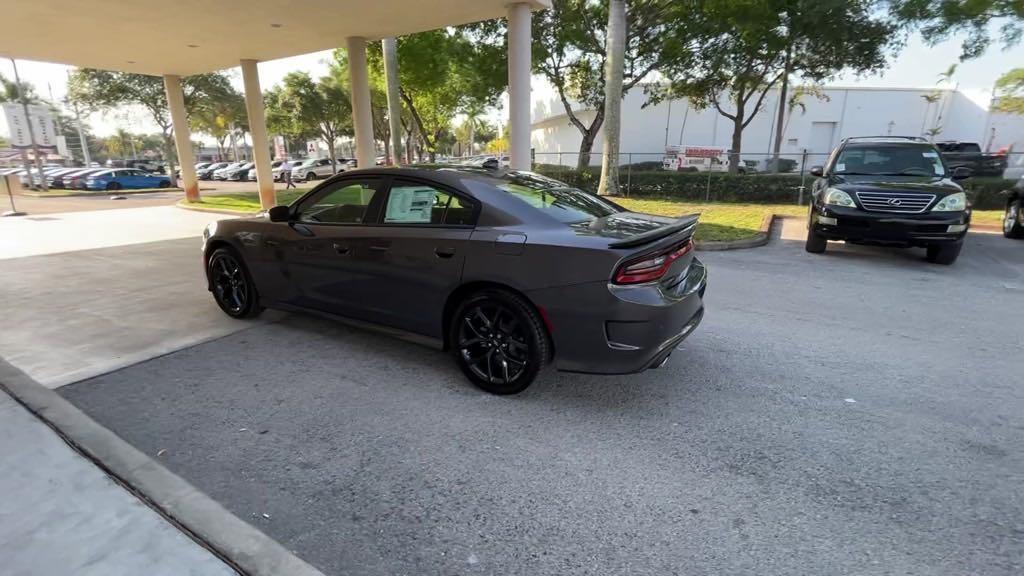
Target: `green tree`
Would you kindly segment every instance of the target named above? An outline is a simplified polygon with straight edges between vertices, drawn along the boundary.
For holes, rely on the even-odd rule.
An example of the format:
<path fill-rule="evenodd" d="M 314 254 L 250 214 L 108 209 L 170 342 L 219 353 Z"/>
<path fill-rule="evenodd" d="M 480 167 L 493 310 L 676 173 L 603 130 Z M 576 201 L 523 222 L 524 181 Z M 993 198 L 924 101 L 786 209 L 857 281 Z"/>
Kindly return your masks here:
<path fill-rule="evenodd" d="M 494 22 L 425 32 L 397 38 L 397 52 L 399 64 L 400 96 L 408 116 L 409 132 L 415 132 L 432 160 L 438 152 L 454 142 L 451 124 L 452 117 L 475 108 L 484 108 L 495 105 L 507 82 L 507 69 L 503 35 Z M 375 74 L 383 75 L 383 59 L 380 43 L 372 43 L 368 48 L 368 58 Z"/>
<path fill-rule="evenodd" d="M 994 110 L 1006 113 L 1024 115 L 1024 68 L 1015 68 L 1004 74 L 998 79 L 995 85 L 996 101 L 993 107 Z"/>
<path fill-rule="evenodd" d="M 78 68 L 69 76 L 68 91 L 69 99 L 86 109 L 108 110 L 131 106 L 138 106 L 145 110 L 162 132 L 164 156 L 171 164 L 168 172 L 174 186 L 175 180 L 173 165 L 176 161 L 176 152 L 173 141 L 173 127 L 170 117 L 162 77 L 84 68 Z M 203 100 L 221 98 L 232 90 L 229 79 L 224 74 L 210 73 L 181 78 L 186 111 L 192 110 Z"/>
<path fill-rule="evenodd" d="M 336 170 L 335 162 L 337 158 L 336 145 L 339 137 L 352 135 L 352 113 L 349 93 L 340 83 L 330 76 L 326 76 L 315 82 L 307 72 L 291 72 L 283 78 L 280 89 L 272 90 L 267 101 L 268 113 L 268 121 L 275 131 L 295 137 L 302 135 L 312 135 L 324 141 L 328 148 L 329 156 L 332 161 L 332 170 Z"/>
<path fill-rule="evenodd" d="M 0 73 L 0 102 L 10 102 L 19 101 L 18 90 L 18 84 L 12 79 L 8 79 Z M 36 94 L 34 86 L 22 80 L 20 86 L 25 98 L 28 103 L 32 104 L 41 102 L 41 98 Z"/>
<path fill-rule="evenodd" d="M 673 5 L 680 19 L 689 10 L 701 10 L 699 19 L 715 37 L 700 50 L 699 59 L 669 66 L 664 71 L 670 81 L 656 89 L 660 97 L 686 97 L 694 107 L 700 109 L 712 108 L 733 123 L 729 170 L 734 173 L 739 168 L 743 132 L 761 110 L 768 91 L 781 82 L 787 87 L 790 76 L 797 75 L 807 81 L 818 82 L 845 70 L 861 73 L 885 67 L 887 49 L 897 38 L 894 25 L 884 19 L 875 0 L 719 0 L 700 4 L 699 8 L 682 3 Z M 778 127 L 782 127 L 787 97 L 781 95 Z"/>
<path fill-rule="evenodd" d="M 1003 45 L 1009 47 L 1018 44 L 1024 34 L 1024 3 L 1020 0 L 892 0 L 892 14 L 902 22 L 919 28 L 925 40 L 933 45 L 948 39 L 951 35 L 965 33 L 967 37 L 963 40 L 961 59 L 975 58 L 984 53 L 991 44 L 989 30 L 992 25 L 998 24 Z"/>
<path fill-rule="evenodd" d="M 605 117 L 605 97 L 606 41 L 609 2 L 588 0 L 553 0 L 551 9 L 535 14 L 533 20 L 533 68 L 555 88 L 570 123 L 580 131 L 582 137 L 577 162 L 578 168 L 589 167 L 594 140 L 601 130 Z M 628 0 L 626 4 L 626 29 L 622 97 L 653 72 L 674 64 L 682 67 L 693 58 L 708 39 L 698 10 L 681 10 L 674 7 L 675 2 L 668 0 Z M 697 3 L 692 0 L 678 0 L 678 4 L 692 8 Z"/>
<path fill-rule="evenodd" d="M 248 129 L 247 113 L 243 95 L 231 86 L 221 95 L 216 98 L 201 99 L 190 113 L 190 124 L 193 130 L 207 134 L 213 137 L 218 150 L 218 155 L 222 158 L 227 156 L 225 146 L 228 140 L 237 138 Z M 239 159 L 234 156 L 235 162 Z"/>

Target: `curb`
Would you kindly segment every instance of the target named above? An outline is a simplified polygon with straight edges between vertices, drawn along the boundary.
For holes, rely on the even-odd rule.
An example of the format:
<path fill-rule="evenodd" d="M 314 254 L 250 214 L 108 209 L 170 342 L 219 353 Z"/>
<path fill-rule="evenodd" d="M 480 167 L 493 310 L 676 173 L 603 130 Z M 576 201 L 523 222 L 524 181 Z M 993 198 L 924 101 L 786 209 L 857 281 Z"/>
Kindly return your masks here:
<path fill-rule="evenodd" d="M 39 198 L 56 198 L 79 197 L 94 197 L 116 195 L 128 195 L 158 193 L 175 192 L 181 192 L 182 188 L 169 187 L 167 188 L 162 188 L 131 190 L 120 189 L 118 190 L 107 190 L 92 192 L 45 193 L 32 191 L 21 191 L 18 195 Z"/>
<path fill-rule="evenodd" d="M 222 208 L 218 208 L 195 206 L 189 205 L 184 199 L 174 204 L 177 208 L 199 212 L 223 214 L 242 217 L 255 216 L 261 212 L 259 211 L 239 211 Z"/>
<path fill-rule="evenodd" d="M 719 241 L 695 242 L 697 251 L 719 251 L 743 249 L 758 247 L 766 245 L 769 241 L 771 228 L 775 220 L 784 216 L 773 214 L 766 214 L 763 219 L 759 230 L 753 237 L 729 241 Z"/>
<path fill-rule="evenodd" d="M 261 531 L 241 520 L 215 501 L 92 419 L 54 391 L 39 384 L 17 368 L 0 359 L 0 388 L 58 433 L 74 449 L 93 462 L 137 497 L 233 569 L 247 576 L 324 576 L 321 572 L 296 556 Z"/>

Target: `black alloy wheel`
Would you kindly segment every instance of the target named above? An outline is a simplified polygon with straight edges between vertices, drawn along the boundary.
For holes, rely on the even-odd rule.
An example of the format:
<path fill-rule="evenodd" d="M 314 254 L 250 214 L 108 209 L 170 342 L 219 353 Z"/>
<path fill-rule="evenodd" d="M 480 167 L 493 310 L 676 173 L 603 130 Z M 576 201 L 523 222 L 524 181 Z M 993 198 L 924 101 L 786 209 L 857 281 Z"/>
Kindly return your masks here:
<path fill-rule="evenodd" d="M 499 290 L 485 290 L 474 295 L 460 305 L 453 316 L 451 328 L 450 343 L 462 372 L 476 385 L 487 392 L 502 395 L 519 393 L 530 385 L 549 358 L 550 346 L 544 324 L 530 303 L 515 294 Z"/>
<path fill-rule="evenodd" d="M 244 318 L 258 315 L 262 310 L 258 304 L 257 294 L 247 270 L 241 260 L 234 251 L 227 248 L 218 248 L 210 257 L 208 263 L 208 275 L 215 300 L 221 309 L 230 316 L 236 318 Z"/>

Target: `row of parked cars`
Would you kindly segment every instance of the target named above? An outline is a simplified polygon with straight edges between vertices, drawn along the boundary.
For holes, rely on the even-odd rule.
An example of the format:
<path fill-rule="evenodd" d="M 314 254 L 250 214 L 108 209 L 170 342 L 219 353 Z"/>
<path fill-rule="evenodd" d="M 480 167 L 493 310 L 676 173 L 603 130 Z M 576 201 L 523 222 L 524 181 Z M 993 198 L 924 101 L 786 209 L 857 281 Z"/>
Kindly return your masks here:
<path fill-rule="evenodd" d="M 166 176 L 152 174 L 136 168 L 82 167 L 68 167 L 56 165 L 44 166 L 41 174 L 34 170 L 30 173 L 24 169 L 13 168 L 0 170 L 0 177 L 9 176 L 18 176 L 23 187 L 33 188 L 40 187 L 44 177 L 48 188 L 60 189 L 105 190 L 163 188 L 170 187 L 170 179 Z"/>
<path fill-rule="evenodd" d="M 195 165 L 198 178 L 202 180 L 241 181 L 256 181 L 256 171 L 254 162 L 202 162 Z M 329 158 L 311 158 L 304 160 L 289 161 L 293 181 L 310 181 L 328 177 L 335 173 L 345 171 L 356 167 L 356 160 L 339 158 L 333 170 Z M 283 178 L 283 160 L 276 160 L 271 163 L 273 179 L 280 182 Z"/>

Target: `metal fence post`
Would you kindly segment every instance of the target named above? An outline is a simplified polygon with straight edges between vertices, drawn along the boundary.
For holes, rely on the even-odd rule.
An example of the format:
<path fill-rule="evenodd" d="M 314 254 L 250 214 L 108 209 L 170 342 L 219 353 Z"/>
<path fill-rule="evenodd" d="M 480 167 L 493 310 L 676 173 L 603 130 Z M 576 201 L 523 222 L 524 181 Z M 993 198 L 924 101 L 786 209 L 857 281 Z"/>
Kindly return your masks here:
<path fill-rule="evenodd" d="M 708 176 L 706 184 L 706 197 L 705 201 L 710 203 L 710 187 L 712 171 L 709 166 L 708 172 Z"/>
<path fill-rule="evenodd" d="M 807 150 L 805 147 L 802 151 L 801 167 L 801 171 L 800 175 L 801 181 L 800 185 L 798 189 L 798 205 L 803 205 L 803 193 L 805 189 L 805 174 L 807 158 Z"/>

